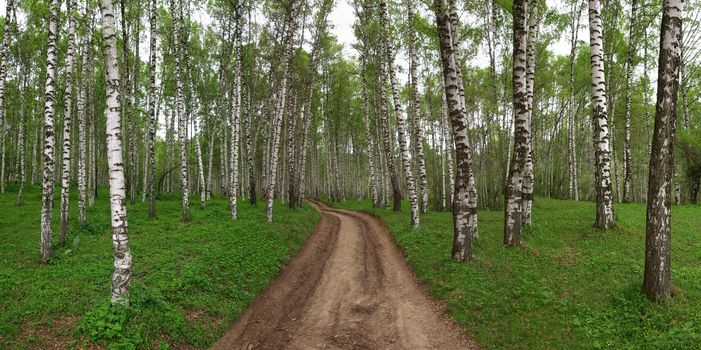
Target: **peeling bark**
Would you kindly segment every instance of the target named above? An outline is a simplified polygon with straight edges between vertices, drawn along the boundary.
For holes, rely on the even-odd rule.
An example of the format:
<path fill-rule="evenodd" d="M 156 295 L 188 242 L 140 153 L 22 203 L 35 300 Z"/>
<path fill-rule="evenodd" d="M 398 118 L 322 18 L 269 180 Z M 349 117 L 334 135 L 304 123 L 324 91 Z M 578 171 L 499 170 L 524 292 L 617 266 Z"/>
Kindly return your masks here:
<path fill-rule="evenodd" d="M 671 196 L 674 166 L 674 151 L 679 83 L 679 73 L 681 56 L 680 50 L 683 4 L 683 0 L 665 0 L 663 4 L 658 71 L 657 102 L 655 117 L 655 126 L 649 170 L 649 179 L 646 227 L 646 247 L 643 292 L 651 299 L 655 300 L 669 298 L 672 293 L 670 250 L 671 246 Z"/>

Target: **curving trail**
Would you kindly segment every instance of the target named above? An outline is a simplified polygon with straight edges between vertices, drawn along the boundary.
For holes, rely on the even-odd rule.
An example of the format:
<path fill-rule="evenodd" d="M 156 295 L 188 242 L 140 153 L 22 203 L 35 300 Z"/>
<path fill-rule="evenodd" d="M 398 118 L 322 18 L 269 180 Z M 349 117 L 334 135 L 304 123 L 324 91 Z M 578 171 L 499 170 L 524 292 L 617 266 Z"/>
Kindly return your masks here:
<path fill-rule="evenodd" d="M 381 222 L 370 215 L 342 210 L 330 209 L 319 202 L 310 202 L 322 213 L 322 218 L 300 251 L 211 349 L 458 349 L 478 349 L 477 345 L 444 315 L 440 307 L 428 297 L 406 264 L 398 248 Z"/>

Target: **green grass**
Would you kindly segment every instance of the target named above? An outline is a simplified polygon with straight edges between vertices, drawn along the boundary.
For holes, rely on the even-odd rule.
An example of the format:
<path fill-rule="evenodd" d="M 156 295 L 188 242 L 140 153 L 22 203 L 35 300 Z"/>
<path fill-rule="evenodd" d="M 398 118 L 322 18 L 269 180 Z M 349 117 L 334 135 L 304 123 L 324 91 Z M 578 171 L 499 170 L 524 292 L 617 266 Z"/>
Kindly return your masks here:
<path fill-rule="evenodd" d="M 468 263 L 453 263 L 450 258 L 452 239 L 452 216 L 448 213 L 430 213 L 422 216 L 421 229 L 412 230 L 409 225 L 408 203 L 404 203 L 402 213 L 372 208 L 369 202 L 346 201 L 335 205 L 343 208 L 367 211 L 381 217 L 387 224 L 415 272 L 427 285 L 431 294 L 446 303 L 446 311 L 486 349 L 701 349 L 701 206 L 680 206 L 673 209 L 672 276 L 676 292 L 674 298 L 664 303 L 650 303 L 640 293 L 644 264 L 645 206 L 640 204 L 615 205 L 619 228 L 605 232 L 593 229 L 595 210 L 594 203 L 536 198 L 534 210 L 534 225 L 525 235 L 525 249 L 516 250 L 503 247 L 503 212 L 479 211 L 480 240 L 475 247 L 475 261 Z"/>
<path fill-rule="evenodd" d="M 54 254 L 47 266 L 39 263 L 40 188 L 29 188 L 24 206 L 14 206 L 16 187 L 9 187 L 8 193 L 0 196 L 0 348 L 14 349 L 37 348 L 70 348 L 94 343 L 114 349 L 187 347 L 192 348 L 206 348 L 222 335 L 229 325 L 278 272 L 280 267 L 295 253 L 312 230 L 320 215 L 313 208 L 307 207 L 292 211 L 281 205 L 275 207 L 275 223 L 266 223 L 264 205 L 252 209 L 246 202 L 239 205 L 239 221 L 231 221 L 227 201 L 218 199 L 208 203 L 204 211 L 199 210 L 197 199 L 191 200 L 192 221 L 187 223 L 180 222 L 180 201 L 174 195 L 157 202 L 158 219 L 148 220 L 148 204 L 139 202 L 128 206 L 130 243 L 133 255 L 131 306 L 128 310 L 109 306 L 110 280 L 113 261 L 106 188 L 100 192 L 95 207 L 88 210 L 88 224 L 82 227 L 77 222 L 76 203 L 72 202 L 71 231 L 66 247 L 58 246 L 58 210 L 54 211 Z"/>

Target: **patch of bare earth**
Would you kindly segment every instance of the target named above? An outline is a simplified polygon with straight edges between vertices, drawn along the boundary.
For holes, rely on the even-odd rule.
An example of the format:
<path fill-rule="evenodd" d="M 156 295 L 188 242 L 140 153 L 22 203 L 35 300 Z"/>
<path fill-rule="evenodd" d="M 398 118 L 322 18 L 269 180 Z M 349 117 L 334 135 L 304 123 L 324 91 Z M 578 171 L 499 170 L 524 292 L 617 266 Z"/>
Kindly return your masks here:
<path fill-rule="evenodd" d="M 478 345 L 444 314 L 441 306 L 430 299 L 405 262 L 399 249 L 382 223 L 370 215 L 341 210 L 332 210 L 319 203 L 313 203 L 322 214 L 322 219 L 302 249 L 248 308 L 212 349 L 451 349 L 477 349 Z"/>

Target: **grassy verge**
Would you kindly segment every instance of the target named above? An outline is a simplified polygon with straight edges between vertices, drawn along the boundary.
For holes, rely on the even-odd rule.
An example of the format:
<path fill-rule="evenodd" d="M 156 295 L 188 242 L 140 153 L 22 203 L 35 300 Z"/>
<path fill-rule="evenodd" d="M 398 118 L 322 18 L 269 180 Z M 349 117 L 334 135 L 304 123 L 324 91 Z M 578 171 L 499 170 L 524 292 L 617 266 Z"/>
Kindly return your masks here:
<path fill-rule="evenodd" d="M 312 207 L 290 210 L 282 204 L 275 208 L 275 222 L 269 225 L 265 218 L 264 207 L 252 208 L 244 202 L 239 205 L 240 220 L 234 222 L 229 218 L 228 201 L 219 199 L 208 202 L 205 211 L 199 211 L 196 199 L 191 206 L 192 222 L 180 222 L 180 201 L 177 197 L 165 198 L 157 203 L 158 219 L 149 221 L 147 203 L 138 202 L 128 207 L 130 242 L 133 255 L 132 305 L 128 310 L 110 306 L 108 300 L 113 260 L 107 192 L 100 192 L 96 205 L 88 211 L 88 225 L 78 226 L 76 206 L 72 201 L 71 233 L 64 247 L 58 245 L 58 210 L 54 210 L 54 254 L 48 265 L 41 265 L 38 258 L 39 246 L 40 188 L 29 188 L 24 206 L 14 206 L 16 188 L 10 187 L 7 194 L 0 195 L 0 318 L 0 348 L 15 349 L 71 348 L 91 343 L 115 349 L 150 348 L 205 348 L 212 344 L 298 249 L 312 231 L 319 215 Z"/>
<path fill-rule="evenodd" d="M 593 230 L 595 208 L 593 203 L 538 198 L 535 202 L 533 227 L 525 235 L 525 248 L 521 250 L 503 248 L 503 212 L 479 211 L 480 239 L 475 248 L 476 261 L 459 265 L 450 260 L 452 237 L 452 216 L 448 213 L 430 213 L 422 216 L 421 228 L 413 231 L 409 225 L 408 203 L 404 203 L 404 212 L 398 213 L 381 209 L 372 209 L 369 202 L 346 201 L 335 205 L 343 208 L 368 211 L 380 217 L 386 222 L 413 269 L 426 284 L 434 297 L 446 302 L 448 313 L 485 348 L 516 349 L 701 349 L 701 218 L 701 206 L 682 206 L 673 208 L 672 275 L 676 290 L 675 298 L 665 303 L 650 303 L 639 293 L 643 275 L 645 220 L 645 206 L 638 204 L 616 205 L 619 228 L 606 232 Z"/>

